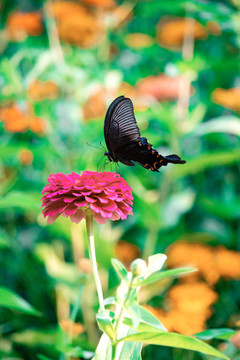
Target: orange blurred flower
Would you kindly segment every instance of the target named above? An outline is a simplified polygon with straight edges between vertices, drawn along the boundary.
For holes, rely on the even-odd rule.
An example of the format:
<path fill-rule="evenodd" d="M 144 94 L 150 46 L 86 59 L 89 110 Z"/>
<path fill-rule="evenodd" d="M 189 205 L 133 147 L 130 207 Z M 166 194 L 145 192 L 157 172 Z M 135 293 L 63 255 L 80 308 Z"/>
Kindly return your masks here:
<path fill-rule="evenodd" d="M 46 124 L 45 120 L 39 117 L 31 117 L 29 123 L 29 129 L 33 132 L 37 134 L 41 134 L 41 133 L 45 132 L 46 128 Z"/>
<path fill-rule="evenodd" d="M 83 0 L 85 4 L 94 6 L 98 7 L 107 8 L 113 7 L 115 4 L 116 3 L 112 0 Z"/>
<path fill-rule="evenodd" d="M 104 25 L 102 19 L 96 14 L 98 13 L 92 14 L 85 8 L 79 4 L 71 1 L 58 1 L 55 3 L 49 4 L 48 8 L 51 15 L 56 18 L 57 22 L 57 26 L 60 39 L 72 45 L 76 45 L 81 47 L 86 48 L 96 45 L 102 37 L 104 33 Z"/>
<path fill-rule="evenodd" d="M 216 36 L 220 36 L 222 34 L 222 30 L 220 24 L 215 21 L 211 21 L 207 22 L 207 27 L 210 33 Z"/>
<path fill-rule="evenodd" d="M 240 253 L 236 251 L 226 249 L 224 246 L 218 246 L 215 250 L 215 263 L 216 271 L 218 272 L 219 276 L 229 279 L 240 279 Z"/>
<path fill-rule="evenodd" d="M 184 79 L 180 76 L 171 77 L 164 74 L 160 74 L 157 76 L 149 76 L 137 82 L 137 90 L 140 95 L 146 97 L 151 97 L 159 101 L 172 101 L 177 99 L 179 95 L 179 90 L 181 83 Z"/>
<path fill-rule="evenodd" d="M 50 80 L 43 82 L 42 81 L 37 79 L 29 85 L 28 91 L 28 95 L 34 100 L 41 100 L 46 98 L 53 99 L 57 97 L 59 90 L 58 86 L 54 81 Z"/>
<path fill-rule="evenodd" d="M 214 254 L 210 246 L 197 243 L 191 243 L 180 241 L 174 243 L 169 249 L 167 253 L 168 257 L 167 261 L 168 267 L 179 267 L 189 265 L 191 265 L 197 268 L 198 272 L 192 274 L 187 277 L 192 279 L 198 277 L 199 273 L 209 284 L 214 284 L 218 281 L 220 276 L 217 271 L 215 267 L 214 260 Z"/>
<path fill-rule="evenodd" d="M 95 16 L 88 14 L 81 14 L 79 13 L 66 18 L 60 22 L 59 21 L 58 27 L 59 35 L 60 39 L 72 45 L 77 45 L 81 47 L 86 48 L 96 45 L 99 42 L 103 35 L 104 31 L 103 23 Z"/>
<path fill-rule="evenodd" d="M 17 105 L 14 104 L 10 106 L 0 109 L 0 120 L 4 122 L 4 129 L 10 132 L 24 132 L 27 130 L 29 122 L 28 119 Z"/>
<path fill-rule="evenodd" d="M 106 93 L 104 89 L 102 88 L 103 87 L 99 88 L 92 94 L 84 105 L 82 110 L 83 112 L 84 119 L 87 120 L 93 119 L 98 117 L 102 117 L 105 115 L 106 109 L 105 97 Z"/>
<path fill-rule="evenodd" d="M 149 35 L 141 33 L 133 33 L 131 34 L 130 34 L 125 37 L 125 41 L 128 46 L 132 48 L 138 49 L 145 48 L 152 46 L 154 42 L 152 38 Z"/>
<path fill-rule="evenodd" d="M 211 316 L 211 312 L 209 308 L 212 304 L 216 302 L 218 298 L 218 294 L 214 291 L 206 284 L 203 282 L 195 282 L 191 283 L 178 284 L 174 286 L 170 289 L 168 293 L 168 297 L 170 301 L 172 307 L 184 313 L 193 314 L 191 315 L 198 314 L 205 314 L 206 319 Z"/>
<path fill-rule="evenodd" d="M 6 27 L 8 31 L 10 39 L 15 40 L 20 40 L 24 39 L 27 35 L 33 36 L 37 36 L 43 33 L 42 17 L 39 12 L 25 12 L 27 13 L 19 12 L 12 12 L 8 17 L 6 25 Z"/>
<path fill-rule="evenodd" d="M 132 244 L 124 240 L 120 240 L 120 241 L 116 243 L 114 249 L 115 257 L 119 260 L 128 268 L 133 260 L 134 260 L 141 257 L 141 252 L 139 248 L 134 244 Z"/>
<path fill-rule="evenodd" d="M 162 323 L 168 331 L 174 331 L 180 333 L 184 335 L 192 335 L 205 329 L 205 323 L 206 319 L 202 314 L 198 314 L 193 316 L 189 316 L 189 314 L 184 313 L 176 309 L 173 309 L 167 312 L 164 311 L 160 308 L 154 308 L 148 305 L 144 307 L 156 316 Z"/>
<path fill-rule="evenodd" d="M 14 133 L 25 132 L 29 129 L 33 132 L 38 134 L 44 132 L 46 125 L 45 121 L 41 118 L 36 118 L 31 112 L 31 108 L 30 110 L 29 108 L 27 112 L 24 112 L 15 104 L 10 105 L 10 106 L 0 109 L 0 120 L 4 122 L 4 129 L 7 131 Z"/>
<path fill-rule="evenodd" d="M 165 313 L 159 309 L 159 311 L 158 318 L 169 331 L 172 331 L 180 333 L 184 335 L 192 335 L 199 332 L 203 331 L 205 328 L 205 323 L 207 319 L 206 319 L 204 315 L 200 313 L 198 314 L 193 314 L 189 315 L 188 313 L 184 313 L 176 309 L 170 310 L 169 312 Z"/>
<path fill-rule="evenodd" d="M 69 333 L 71 333 L 73 337 L 75 337 L 84 332 L 85 332 L 85 327 L 80 323 L 76 323 L 69 319 L 65 319 L 67 320 L 61 320 L 59 323 L 60 327 L 62 328 L 64 332 Z"/>
<path fill-rule="evenodd" d="M 195 266 L 199 271 L 184 278 L 185 279 L 196 279 L 200 275 L 211 285 L 216 284 L 220 277 L 232 278 L 236 279 L 240 277 L 240 254 L 236 251 L 229 250 L 222 246 L 212 247 L 208 245 L 196 243 L 189 243 L 181 241 L 175 243 L 169 247 L 167 264 L 169 268 L 190 265 Z"/>
<path fill-rule="evenodd" d="M 204 330 L 206 321 L 212 314 L 211 305 L 217 301 L 218 297 L 217 293 L 215 292 L 203 282 L 193 282 L 195 283 L 175 285 L 171 288 L 167 294 L 167 299 L 168 311 L 164 311 L 160 308 L 153 308 L 147 305 L 147 309 L 153 313 L 164 325 L 169 331 L 174 331 L 186 335 L 190 335 Z"/>
<path fill-rule="evenodd" d="M 228 109 L 235 111 L 240 111 L 240 88 L 234 88 L 226 89 L 218 88 L 213 91 L 213 92 L 211 97 L 213 102 L 218 104 Z"/>
<path fill-rule="evenodd" d="M 65 19 L 73 15 L 80 14 L 87 14 L 88 10 L 84 7 L 77 3 L 72 1 L 56 1 L 48 3 L 48 11 L 52 17 L 53 17 L 58 21 L 60 21 Z"/>
<path fill-rule="evenodd" d="M 197 40 L 198 39 L 205 39 L 208 34 L 206 29 L 197 21 L 193 19 L 189 18 L 167 17 L 163 17 L 159 22 L 157 26 L 157 39 L 160 45 L 168 47 L 178 47 L 182 45 L 184 40 L 185 36 L 192 37 Z"/>
<path fill-rule="evenodd" d="M 19 151 L 18 156 L 20 163 L 24 166 L 30 165 L 32 163 L 33 159 L 33 155 L 31 151 L 27 149 L 23 149 Z"/>

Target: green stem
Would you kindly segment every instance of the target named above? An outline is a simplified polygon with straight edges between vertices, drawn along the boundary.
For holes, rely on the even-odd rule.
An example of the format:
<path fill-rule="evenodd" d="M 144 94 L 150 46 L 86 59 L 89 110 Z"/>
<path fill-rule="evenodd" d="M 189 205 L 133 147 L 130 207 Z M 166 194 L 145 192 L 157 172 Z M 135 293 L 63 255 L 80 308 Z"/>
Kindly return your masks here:
<path fill-rule="evenodd" d="M 103 302 L 103 294 L 100 280 L 98 272 L 96 258 L 94 240 L 94 231 L 93 214 L 89 212 L 90 213 L 86 213 L 86 221 L 87 237 L 89 253 L 90 260 L 92 268 L 92 271 L 96 286 L 98 297 L 100 310 L 102 311 L 105 310 Z"/>
<path fill-rule="evenodd" d="M 120 324 L 121 325 L 123 318 L 125 309 L 129 298 L 132 290 L 133 276 L 132 277 L 130 281 L 128 291 L 123 304 L 120 310 L 120 312 L 117 319 L 115 329 L 116 339 L 115 343 L 112 344 L 112 360 L 117 360 L 116 358 L 117 342 L 118 335 L 117 335 Z"/>

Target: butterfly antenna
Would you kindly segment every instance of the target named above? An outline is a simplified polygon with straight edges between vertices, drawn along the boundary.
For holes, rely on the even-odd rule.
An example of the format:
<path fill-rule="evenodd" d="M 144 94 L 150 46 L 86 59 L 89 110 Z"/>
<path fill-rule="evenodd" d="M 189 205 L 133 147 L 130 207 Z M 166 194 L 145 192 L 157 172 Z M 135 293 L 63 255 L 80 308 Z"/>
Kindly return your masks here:
<path fill-rule="evenodd" d="M 86 143 L 87 145 L 97 149 L 99 150 L 100 149 L 101 151 L 102 148 L 101 147 L 90 144 L 87 142 Z"/>

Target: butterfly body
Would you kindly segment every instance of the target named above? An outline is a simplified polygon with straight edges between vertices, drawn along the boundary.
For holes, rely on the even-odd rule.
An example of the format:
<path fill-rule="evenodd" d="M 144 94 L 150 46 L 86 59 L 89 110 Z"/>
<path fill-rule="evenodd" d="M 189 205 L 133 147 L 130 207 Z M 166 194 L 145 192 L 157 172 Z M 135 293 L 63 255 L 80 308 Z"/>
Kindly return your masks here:
<path fill-rule="evenodd" d="M 186 163 L 181 158 L 174 154 L 165 157 L 158 153 L 158 151 L 152 148 L 152 145 L 148 142 L 147 138 L 141 136 L 134 114 L 133 105 L 131 99 L 120 96 L 112 102 L 108 109 L 105 119 L 104 126 L 104 135 L 108 151 L 103 154 L 108 157 L 109 161 L 117 162 L 121 162 L 126 165 L 133 166 L 137 163 L 147 169 L 158 172 L 158 170 L 161 166 L 165 166 L 169 163 L 181 164 Z"/>

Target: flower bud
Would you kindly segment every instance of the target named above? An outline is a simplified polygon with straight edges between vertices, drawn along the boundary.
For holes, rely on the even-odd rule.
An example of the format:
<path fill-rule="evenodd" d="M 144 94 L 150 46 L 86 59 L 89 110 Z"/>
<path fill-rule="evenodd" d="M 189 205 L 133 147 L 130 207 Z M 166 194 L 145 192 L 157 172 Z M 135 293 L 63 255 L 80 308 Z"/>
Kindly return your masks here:
<path fill-rule="evenodd" d="M 131 268 L 130 268 L 133 275 L 134 276 L 138 276 L 143 275 L 147 268 L 147 265 L 145 261 L 141 259 L 138 259 L 134 260 L 131 264 Z"/>

